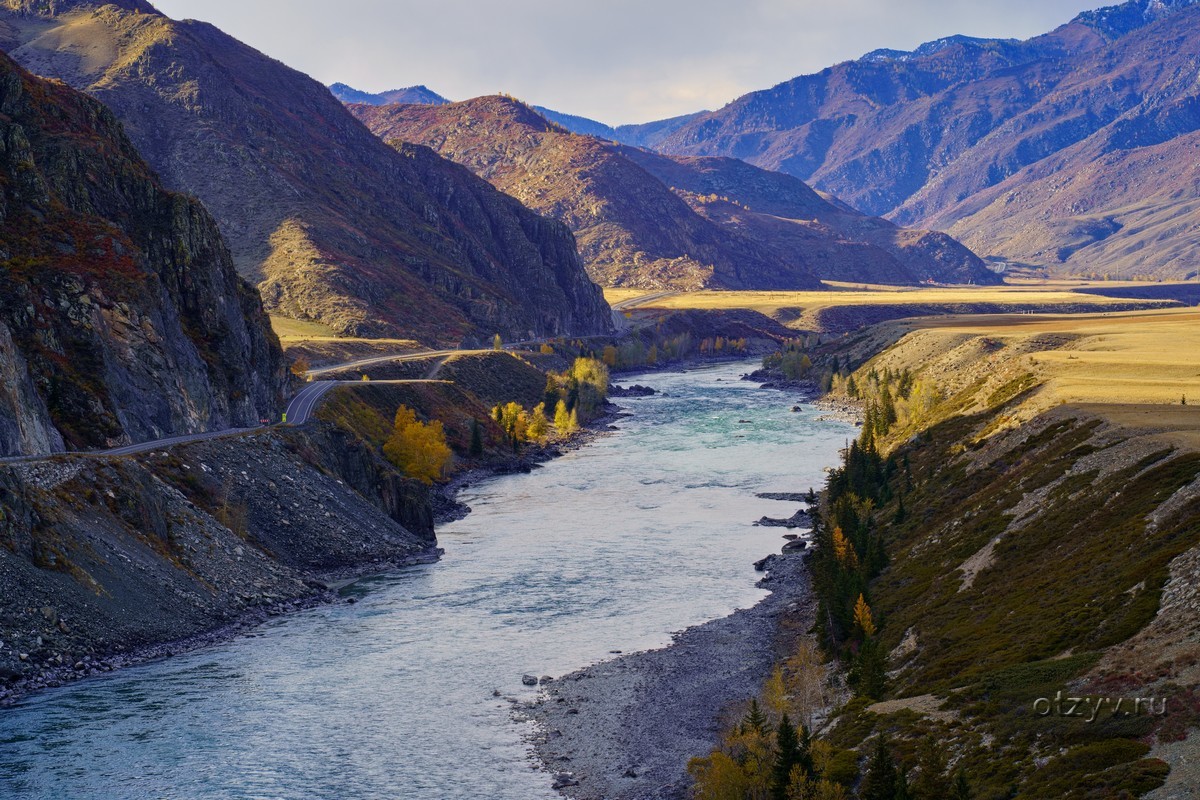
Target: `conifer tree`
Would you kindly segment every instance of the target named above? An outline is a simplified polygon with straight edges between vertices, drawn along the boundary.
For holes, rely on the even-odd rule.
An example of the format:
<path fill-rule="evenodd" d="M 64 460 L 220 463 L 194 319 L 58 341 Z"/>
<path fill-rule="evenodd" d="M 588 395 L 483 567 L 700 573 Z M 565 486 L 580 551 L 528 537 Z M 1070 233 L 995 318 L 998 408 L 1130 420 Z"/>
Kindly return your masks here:
<path fill-rule="evenodd" d="M 484 450 L 482 436 L 482 429 L 478 419 L 472 419 L 472 429 L 470 447 L 469 452 L 472 457 L 479 457 L 483 455 Z"/>
<path fill-rule="evenodd" d="M 860 800 L 895 800 L 897 779 L 896 768 L 886 739 L 881 733 L 876 739 L 875 749 L 869 763 L 867 773 L 863 781 L 860 791 Z"/>

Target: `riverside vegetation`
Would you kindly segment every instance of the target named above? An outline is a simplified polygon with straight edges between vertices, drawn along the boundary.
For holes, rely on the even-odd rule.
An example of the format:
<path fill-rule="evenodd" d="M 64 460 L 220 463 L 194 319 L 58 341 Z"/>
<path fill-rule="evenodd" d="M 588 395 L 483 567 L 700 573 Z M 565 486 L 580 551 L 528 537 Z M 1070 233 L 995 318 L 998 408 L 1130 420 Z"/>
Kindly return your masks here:
<path fill-rule="evenodd" d="M 1043 321 L 1028 330 L 1017 320 L 964 318 L 946 326 L 887 325 L 826 345 L 800 342 L 767 362 L 823 384 L 840 403 L 857 402 L 865 424 L 820 494 L 809 561 L 818 609 L 808 648 L 819 644 L 833 671 L 829 681 L 813 670 L 811 657 L 782 663 L 741 724 L 728 732 L 717 751 L 692 763 L 697 798 L 834 797 L 891 798 L 1132 797 L 1189 785 L 1190 732 L 1200 724 L 1200 637 L 1196 629 L 1196 556 L 1200 542 L 1200 460 L 1195 435 L 1200 419 L 1179 397 L 1190 387 L 1182 373 L 1171 400 L 1131 407 L 1099 397 L 1080 403 L 1080 383 L 1060 383 L 1059 348 L 1085 356 L 1100 342 L 1109 353 L 1137 346 L 1157 329 L 1159 348 L 1177 339 L 1168 322 L 1188 314 L 1181 310 L 1160 327 L 1135 315 Z M 1057 696 L 1126 698 L 1124 714 L 1041 714 L 1036 702 Z M 818 721 L 798 731 L 810 754 L 786 780 L 777 766 L 785 761 L 784 719 Z M 1136 698 L 1162 698 L 1167 713 L 1130 712 Z M 1048 329 L 1090 330 L 1092 338 L 1051 334 Z M 1112 381 L 1121 370 L 1107 359 Z"/>

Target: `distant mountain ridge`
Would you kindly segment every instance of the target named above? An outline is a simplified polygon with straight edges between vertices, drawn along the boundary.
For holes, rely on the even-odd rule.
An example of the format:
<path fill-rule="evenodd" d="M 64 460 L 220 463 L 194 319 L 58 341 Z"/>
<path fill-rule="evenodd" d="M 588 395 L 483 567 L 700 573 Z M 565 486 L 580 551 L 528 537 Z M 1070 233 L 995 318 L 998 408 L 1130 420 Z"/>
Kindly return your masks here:
<path fill-rule="evenodd" d="M 451 101 L 422 85 L 418 85 L 374 93 L 361 91 L 343 83 L 336 83 L 329 87 L 330 91 L 340 100 L 344 103 L 362 103 L 378 105 L 383 105 L 395 103 L 412 103 L 434 105 L 443 105 Z"/>
<path fill-rule="evenodd" d="M 572 132 L 607 139 L 621 143 L 641 147 L 652 147 L 687 122 L 707 112 L 703 111 L 641 124 L 627 124 L 614 127 L 586 117 L 559 112 L 539 105 L 530 106 L 544 117 Z M 389 105 L 397 103 L 402 104 L 442 105 L 452 102 L 422 85 L 380 93 L 364 92 L 342 83 L 336 83 L 329 87 L 335 97 L 347 104 Z"/>
<path fill-rule="evenodd" d="M 238 277 L 214 221 L 198 201 L 166 191 L 130 143 L 116 118 L 98 102 L 67 87 L 31 76 L 0 52 L 0 216 L 0 456 L 100 448 L 180 434 L 254 425 L 263 417 L 274 417 L 285 383 L 283 357 L 256 292 Z"/>
<path fill-rule="evenodd" d="M 611 328 L 611 314 L 598 288 L 586 276 L 568 228 L 535 214 L 465 170 L 420 147 L 390 149 L 367 131 L 324 86 L 199 21 L 172 21 L 138 0 L 109 5 L 75 0 L 0 0 L 0 45 L 31 71 L 60 79 L 95 96 L 114 111 L 139 150 L 170 187 L 200 197 L 219 223 L 241 272 L 256 282 L 271 312 L 324 324 L 343 334 L 416 338 L 431 343 L 453 343 L 498 332 L 508 338 L 597 333 Z"/>
<path fill-rule="evenodd" d="M 1200 13 L 1196 0 L 1137 0 L 1083 13 L 1052 32 L 1024 41 L 950 36 L 908 52 L 883 50 L 739 98 L 725 107 L 688 121 L 654 146 L 660 152 L 678 155 L 724 155 L 799 177 L 865 211 L 907 225 L 948 231 L 979 253 L 1014 262 L 1041 265 L 1064 273 L 1178 278 L 1197 275 L 1200 243 L 1187 233 L 1200 223 L 1195 197 L 1200 186 L 1194 159 L 1200 117 L 1193 54 L 1200 49 Z"/>
<path fill-rule="evenodd" d="M 821 278 L 915 284 L 921 280 L 994 282 L 998 279 L 971 253 L 945 234 L 899 230 L 892 224 L 833 205 L 793 177 L 764 171 L 732 159 L 700 158 L 675 159 L 569 131 L 512 98 L 492 96 L 441 106 L 395 105 L 387 106 L 351 105 L 351 110 L 382 138 L 400 147 L 404 141 L 425 144 L 467 167 L 531 207 L 563 221 L 575 232 L 591 276 L 603 285 L 685 289 L 707 287 L 797 289 L 818 287 Z"/>

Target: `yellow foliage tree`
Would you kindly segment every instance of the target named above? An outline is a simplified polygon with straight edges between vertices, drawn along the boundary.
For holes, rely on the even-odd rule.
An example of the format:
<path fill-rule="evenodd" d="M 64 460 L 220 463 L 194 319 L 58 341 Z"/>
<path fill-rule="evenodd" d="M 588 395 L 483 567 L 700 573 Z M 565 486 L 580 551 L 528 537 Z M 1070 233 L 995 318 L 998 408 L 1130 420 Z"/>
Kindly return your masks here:
<path fill-rule="evenodd" d="M 548 343 L 543 343 L 540 348 L 541 354 L 546 355 L 553 355 L 555 351 L 552 346 Z"/>
<path fill-rule="evenodd" d="M 560 399 L 556 406 L 555 412 L 554 425 L 560 434 L 568 434 L 574 432 L 578 426 L 576 417 L 572 412 L 568 412 L 565 401 Z"/>
<path fill-rule="evenodd" d="M 766 682 L 763 691 L 763 703 L 770 712 L 778 717 L 790 712 L 788 694 L 784 679 L 782 668 L 777 664 Z"/>
<path fill-rule="evenodd" d="M 615 367 L 617 364 L 617 357 L 618 353 L 616 347 L 612 345 L 606 345 L 602 354 L 603 363 L 609 367 Z"/>
<path fill-rule="evenodd" d="M 526 429 L 526 434 L 529 440 L 542 442 L 548 436 L 549 430 L 549 422 L 546 417 L 545 410 L 545 403 L 543 402 L 534 407 L 530 414 Z"/>
<path fill-rule="evenodd" d="M 860 593 L 854 609 L 854 621 L 857 627 L 859 627 L 867 637 L 873 636 L 876 632 L 876 628 L 873 622 L 872 613 L 869 606 L 866 602 L 864 596 Z"/>
<path fill-rule="evenodd" d="M 305 356 L 299 356 L 296 360 L 292 362 L 290 369 L 293 375 L 303 378 L 308 372 L 310 368 L 310 362 Z"/>
<path fill-rule="evenodd" d="M 402 405 L 397 411 L 392 434 L 384 446 L 384 453 L 405 475 L 429 484 L 443 475 L 453 458 L 453 453 L 447 444 L 443 424 L 439 421 L 424 423 L 418 420 L 415 411 Z"/>

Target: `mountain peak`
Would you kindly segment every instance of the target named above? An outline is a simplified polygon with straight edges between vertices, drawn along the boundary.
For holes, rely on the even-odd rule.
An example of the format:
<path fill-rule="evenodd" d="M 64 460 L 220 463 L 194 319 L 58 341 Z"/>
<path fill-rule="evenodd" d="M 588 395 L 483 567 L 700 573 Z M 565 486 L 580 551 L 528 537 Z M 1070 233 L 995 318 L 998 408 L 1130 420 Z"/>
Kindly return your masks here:
<path fill-rule="evenodd" d="M 344 103 L 361 103 L 371 105 L 387 105 L 397 103 L 429 105 L 443 105 L 452 101 L 434 92 L 424 85 L 416 85 L 375 93 L 367 92 L 339 82 L 331 85 L 329 89 L 337 99 Z"/>
<path fill-rule="evenodd" d="M 1200 0 L 1130 0 L 1130 2 L 1083 12 L 1076 17 L 1072 22 L 1085 25 L 1111 38 L 1118 38 L 1147 25 L 1197 4 Z"/>
<path fill-rule="evenodd" d="M 108 5 L 112 5 L 127 11 L 159 15 L 158 9 L 145 0 L 0 0 L 0 8 L 29 16 L 44 16 L 51 17 L 81 8 L 98 8 Z"/>
<path fill-rule="evenodd" d="M 917 58 L 930 56 L 954 46 L 977 47 L 984 47 L 1000 43 L 1016 44 L 1017 40 L 1013 39 L 992 39 L 973 37 L 962 35 L 953 35 L 924 43 L 911 51 L 905 51 L 885 48 L 872 51 L 864 55 L 861 60 L 870 62 L 893 61 L 907 61 Z"/>

